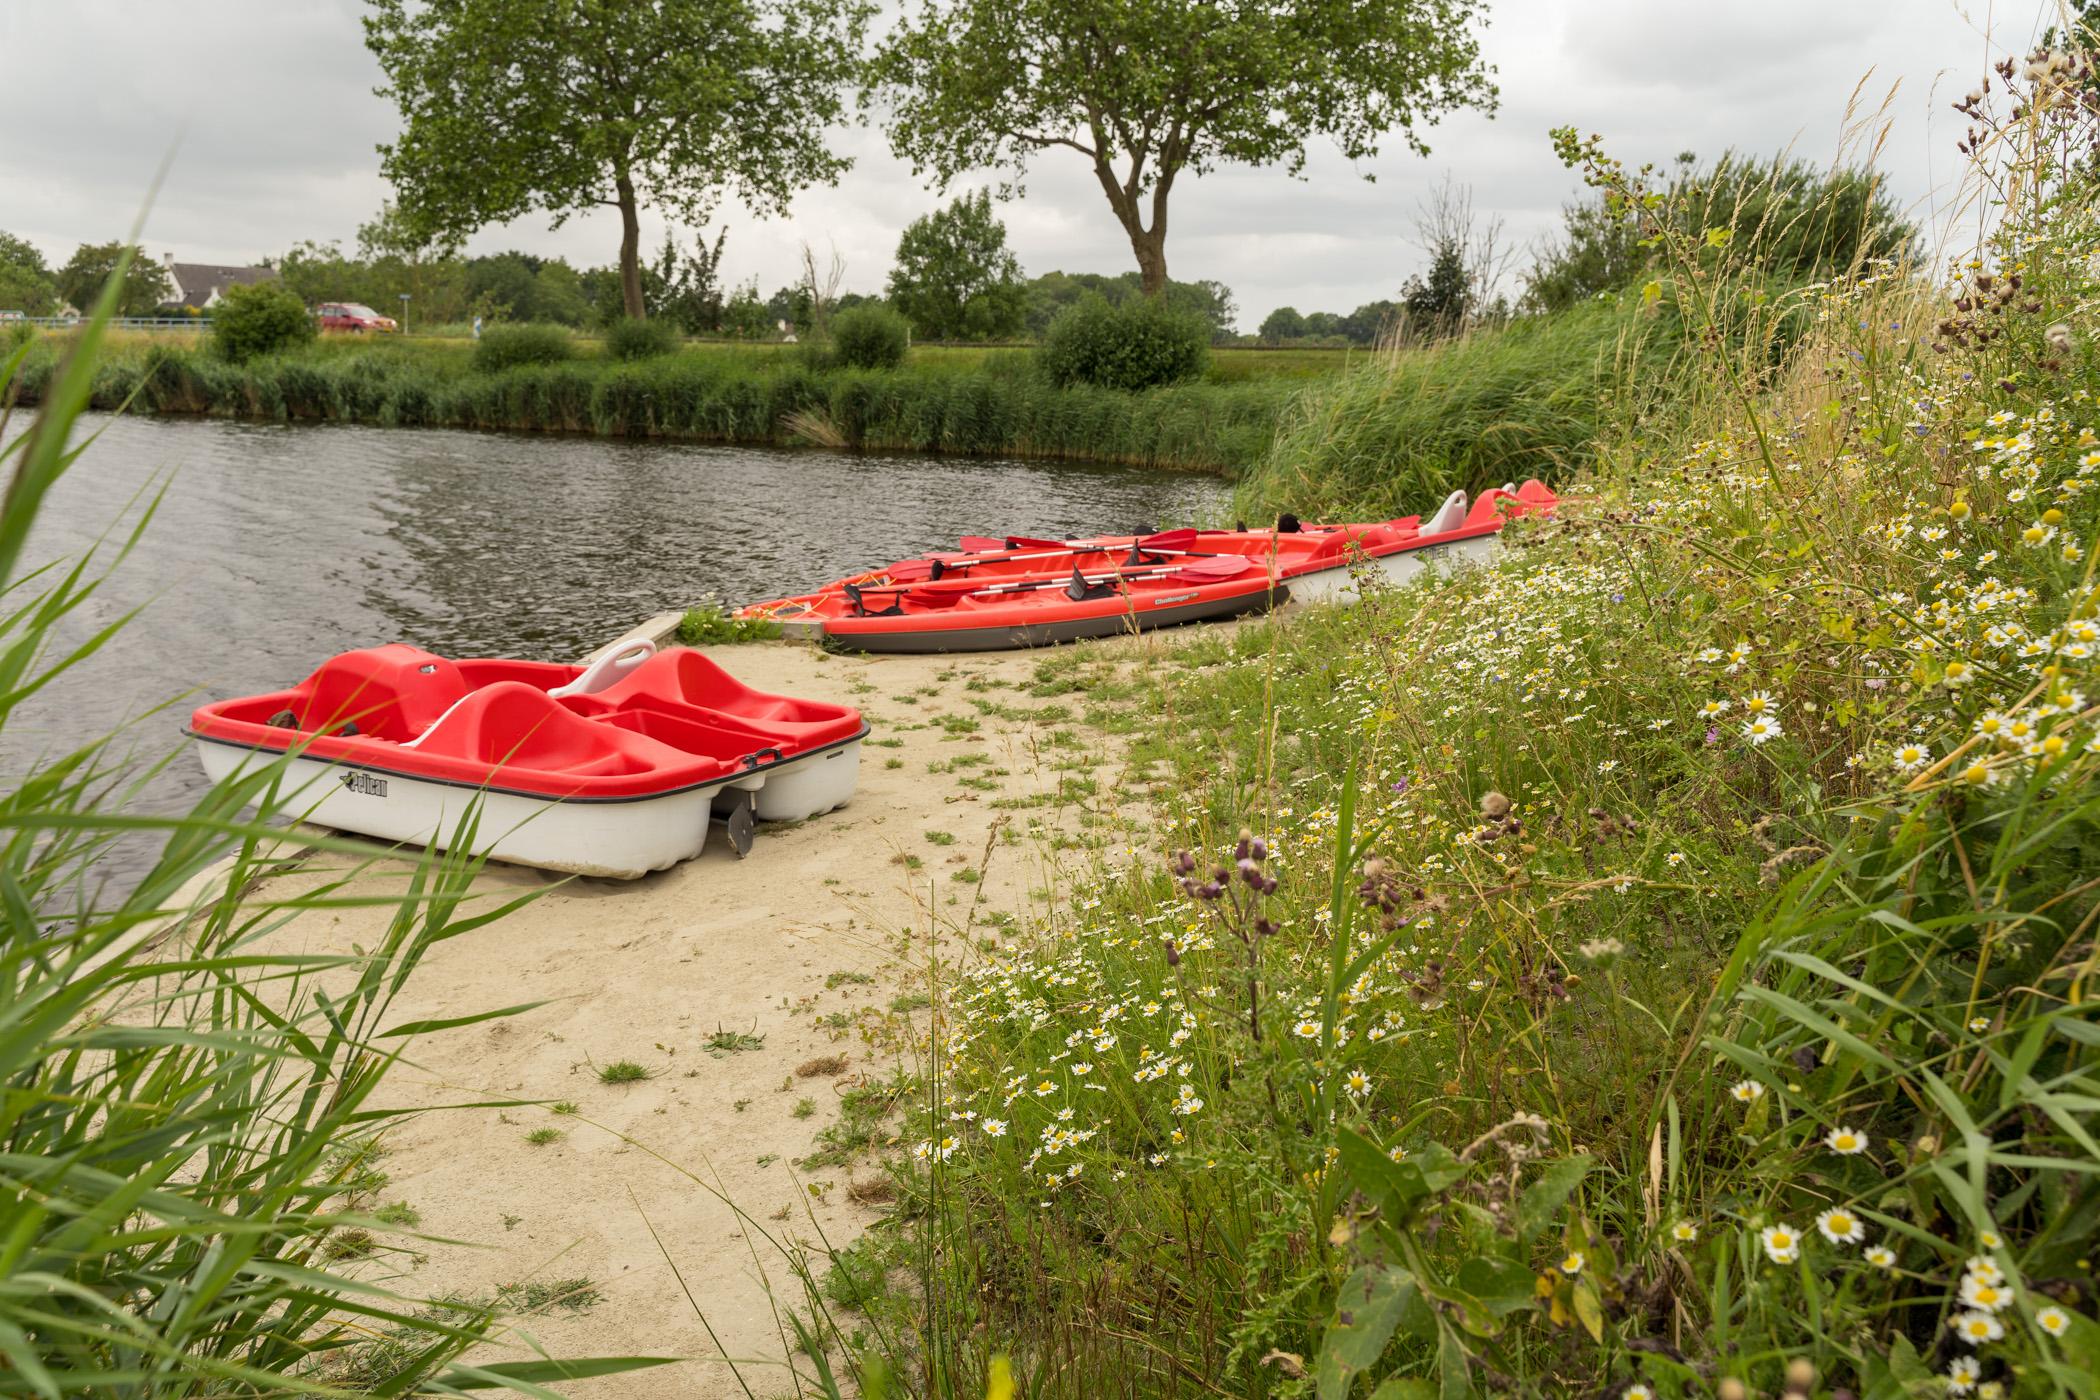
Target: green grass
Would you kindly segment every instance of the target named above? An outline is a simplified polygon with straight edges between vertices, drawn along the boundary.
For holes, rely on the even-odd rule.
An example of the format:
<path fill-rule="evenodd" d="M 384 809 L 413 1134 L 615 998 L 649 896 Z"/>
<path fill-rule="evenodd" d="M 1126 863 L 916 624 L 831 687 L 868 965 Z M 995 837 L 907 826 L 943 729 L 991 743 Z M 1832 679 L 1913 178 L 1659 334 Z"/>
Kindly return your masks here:
<path fill-rule="evenodd" d="M 597 1069 L 597 1076 L 602 1083 L 609 1085 L 622 1085 L 644 1081 L 653 1077 L 653 1072 L 637 1062 L 625 1059 L 613 1061 Z"/>
<path fill-rule="evenodd" d="M 1306 519 L 1382 517 L 1430 511 L 1451 489 L 1479 490 L 1532 477 L 1561 481 L 1596 462 L 1599 443 L 1618 443 L 1636 451 L 1657 415 L 1683 415 L 1697 377 L 1683 348 L 1683 321 L 1673 309 L 1657 315 L 1630 292 L 1621 302 L 1594 302 L 1560 314 L 1477 331 L 1459 341 L 1359 357 L 1346 372 L 1300 397 L 1281 419 L 1270 451 L 1242 482 L 1234 509 L 1247 520 L 1266 520 L 1287 509 Z"/>
<path fill-rule="evenodd" d="M 2084 195 L 2015 209 L 1991 258 L 2023 257 L 2021 294 L 1962 312 L 1904 276 L 1847 278 L 1773 312 L 1817 326 L 1784 360 L 1740 318 L 1739 282 L 1715 242 L 1667 240 L 1651 312 L 1692 326 L 1659 382 L 1621 348 L 1624 310 L 1604 307 L 1579 338 L 1612 353 L 1559 522 L 1513 527 L 1500 563 L 1329 610 L 1197 638 L 1114 685 L 1076 654 L 1045 659 L 1036 689 L 1085 692 L 1096 734 L 1126 734 L 1170 801 L 1150 848 L 1108 838 L 1043 895 L 1047 914 L 942 986 L 934 1050 L 915 1086 L 897 1216 L 835 1259 L 829 1300 L 855 1307 L 890 1362 L 948 1395 L 982 1394 L 992 1357 L 1011 1357 L 1028 1394 L 1479 1395 L 1945 1394 L 1970 1355 L 2004 1394 L 2089 1394 L 2100 1343 L 2090 1259 L 2100 1244 L 2100 957 L 2100 579 L 2100 433 L 2089 433 L 2100 354 L 2053 319 L 2099 295 Z M 1369 444 L 1399 424 L 1493 426 L 1480 379 L 1543 350 L 1480 339 L 1396 371 L 1407 392 L 1337 379 L 1327 429 L 1300 442 L 1308 483 L 1334 500 L 1379 500 Z M 1973 1350 L 1950 1340 L 1981 1258 L 2012 1280 L 2002 1339 Z M 1905 330 L 1967 313 L 1993 331 L 1935 354 Z M 1491 468 L 1456 436 L 1421 452 Z"/>
<path fill-rule="evenodd" d="M 717 607 L 692 608 L 681 617 L 675 637 L 681 646 L 701 646 L 742 643 L 776 639 L 782 634 L 779 624 L 765 619 L 736 617 Z"/>

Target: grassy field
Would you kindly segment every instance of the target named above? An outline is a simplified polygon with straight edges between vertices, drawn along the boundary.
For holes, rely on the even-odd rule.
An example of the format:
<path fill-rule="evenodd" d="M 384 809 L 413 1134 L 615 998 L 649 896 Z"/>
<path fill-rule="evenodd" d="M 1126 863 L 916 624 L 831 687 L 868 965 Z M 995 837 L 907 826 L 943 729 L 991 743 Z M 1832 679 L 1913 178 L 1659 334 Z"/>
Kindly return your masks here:
<path fill-rule="evenodd" d="M 924 1050 L 919 1120 L 893 1224 L 838 1260 L 830 1294 L 865 1304 L 839 1341 L 916 1394 L 977 1395 L 1008 1358 L 1026 1394 L 1316 1396 L 2093 1396 L 2100 1367 L 2100 1014 L 2100 702 L 2100 506 L 2099 357 L 2077 312 L 2096 296 L 2091 200 L 2052 197 L 2048 121 L 2008 127 L 1996 187 L 2044 192 L 2012 210 L 1958 304 L 1897 268 L 1864 268 L 1776 304 L 1792 353 L 1742 317 L 1741 276 L 1711 242 L 1670 234 L 1645 316 L 1681 318 L 1682 380 L 1652 409 L 1600 412 L 1557 521 L 1513 527 L 1504 563 L 1328 612 L 1190 640 L 1167 666 L 1132 667 L 1076 649 L 1043 660 L 1033 693 L 1068 698 L 1121 793 L 1152 792 L 1161 833 L 1103 822 L 1053 892 L 1059 916 L 928 975 L 938 1001 Z M 1291 459 L 1344 508 L 1385 488 L 1357 470 L 1365 381 L 1304 402 Z M 1451 364 L 1395 364 L 1408 421 L 1496 425 L 1459 348 Z M 1652 353 L 1601 323 L 1588 338 L 1612 395 L 1651 392 Z M 1651 192 L 1593 151 L 1590 177 L 1637 205 Z"/>

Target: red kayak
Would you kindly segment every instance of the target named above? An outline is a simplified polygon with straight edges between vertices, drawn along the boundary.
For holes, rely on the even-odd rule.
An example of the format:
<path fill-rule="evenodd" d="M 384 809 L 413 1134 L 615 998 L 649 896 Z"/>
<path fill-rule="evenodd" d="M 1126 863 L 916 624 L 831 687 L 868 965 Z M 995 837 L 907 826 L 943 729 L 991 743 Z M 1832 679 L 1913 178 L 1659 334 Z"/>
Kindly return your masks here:
<path fill-rule="evenodd" d="M 284 761 L 281 806 L 320 824 L 393 841 L 445 846 L 460 838 L 459 822 L 471 799 L 482 805 L 468 845 L 494 858 L 563 871 L 630 878 L 699 854 L 712 818 L 721 815 L 740 854 L 748 848 L 751 819 L 800 820 L 839 806 L 853 794 L 865 724 L 853 708 L 753 691 L 698 652 L 637 642 L 584 667 L 511 660 L 452 661 L 402 643 L 348 652 L 331 659 L 293 689 L 205 704 L 188 725 L 207 774 L 220 781 L 258 763 Z"/>
<path fill-rule="evenodd" d="M 1249 559 L 1212 557 L 1166 567 L 1114 569 L 1089 574 L 1076 565 L 1065 577 L 1020 576 L 989 584 L 962 577 L 899 585 L 847 585 L 852 614 L 827 617 L 823 634 L 855 650 L 886 653 L 924 653 L 1012 649 L 1136 632 L 1263 611 L 1286 600 L 1288 591 Z"/>
<path fill-rule="evenodd" d="M 1558 497 L 1535 479 L 1516 489 L 1493 489 L 1469 504 L 1465 492 L 1455 492 L 1426 520 L 1416 515 L 1382 522 L 1307 526 L 1287 516 L 1269 531 L 1178 530 L 1141 536 L 1109 536 L 1063 541 L 1019 537 L 964 537 L 958 550 L 934 552 L 834 581 L 813 593 L 747 605 L 739 615 L 776 621 L 791 635 L 831 637 L 860 649 L 946 651 L 1024 646 L 1234 615 L 1257 607 L 1253 594 L 1270 593 L 1258 606 L 1273 606 L 1284 588 L 1298 601 L 1350 601 L 1368 571 L 1389 583 L 1402 582 L 1426 568 L 1485 558 L 1507 519 L 1553 510 Z M 1075 575 L 1095 586 L 1128 580 L 1141 605 L 1127 608 L 1128 625 L 1105 624 L 1098 598 L 1058 598 L 1058 590 Z M 1155 580 L 1205 589 L 1152 622 L 1142 600 L 1175 593 Z M 1268 589 L 1256 589 L 1229 562 L 1237 559 L 1257 569 Z M 921 646 L 901 640 L 913 631 L 926 634 Z M 990 610 L 996 615 L 981 623 L 971 621 Z M 1204 574 L 1207 560 L 1223 570 Z"/>

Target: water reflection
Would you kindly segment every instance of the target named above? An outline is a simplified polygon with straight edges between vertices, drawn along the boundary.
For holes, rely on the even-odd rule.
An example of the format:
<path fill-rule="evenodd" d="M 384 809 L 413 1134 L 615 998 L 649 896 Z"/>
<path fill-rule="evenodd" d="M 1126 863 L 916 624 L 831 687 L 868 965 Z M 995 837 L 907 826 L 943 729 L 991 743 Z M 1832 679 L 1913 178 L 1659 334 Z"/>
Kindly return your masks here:
<path fill-rule="evenodd" d="M 288 426 L 103 417 L 87 425 L 101 434 L 54 495 L 30 542 L 30 559 L 76 555 L 141 508 L 140 494 L 161 479 L 168 488 L 144 541 L 100 595 L 67 624 L 62 640 L 80 641 L 134 606 L 146 609 L 122 642 L 61 679 L 12 722 L 0 748 L 0 782 L 34 755 L 66 749 L 188 691 L 218 697 L 287 685 L 334 651 L 399 639 L 445 654 L 572 658 L 644 616 L 709 596 L 739 600 L 799 590 L 870 561 L 912 554 L 970 532 L 1063 535 L 1185 523 L 1218 508 L 1226 487 L 1212 478 L 1062 464 L 824 453 L 325 425 Z M 203 785 L 185 757 L 150 784 L 141 806 L 174 811 Z M 141 752 L 163 753 L 187 707 L 140 721 Z"/>

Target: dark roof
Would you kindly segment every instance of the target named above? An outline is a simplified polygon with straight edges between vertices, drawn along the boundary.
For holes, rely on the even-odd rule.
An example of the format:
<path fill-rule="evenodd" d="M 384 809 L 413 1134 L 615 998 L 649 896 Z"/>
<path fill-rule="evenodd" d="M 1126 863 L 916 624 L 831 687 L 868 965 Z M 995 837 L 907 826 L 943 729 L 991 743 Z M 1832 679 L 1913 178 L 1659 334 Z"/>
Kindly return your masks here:
<path fill-rule="evenodd" d="M 173 303 L 201 308 L 215 295 L 234 285 L 249 285 L 275 279 L 278 274 L 274 269 L 266 267 L 185 263 L 176 262 L 163 265 L 176 287 L 171 299 Z"/>

